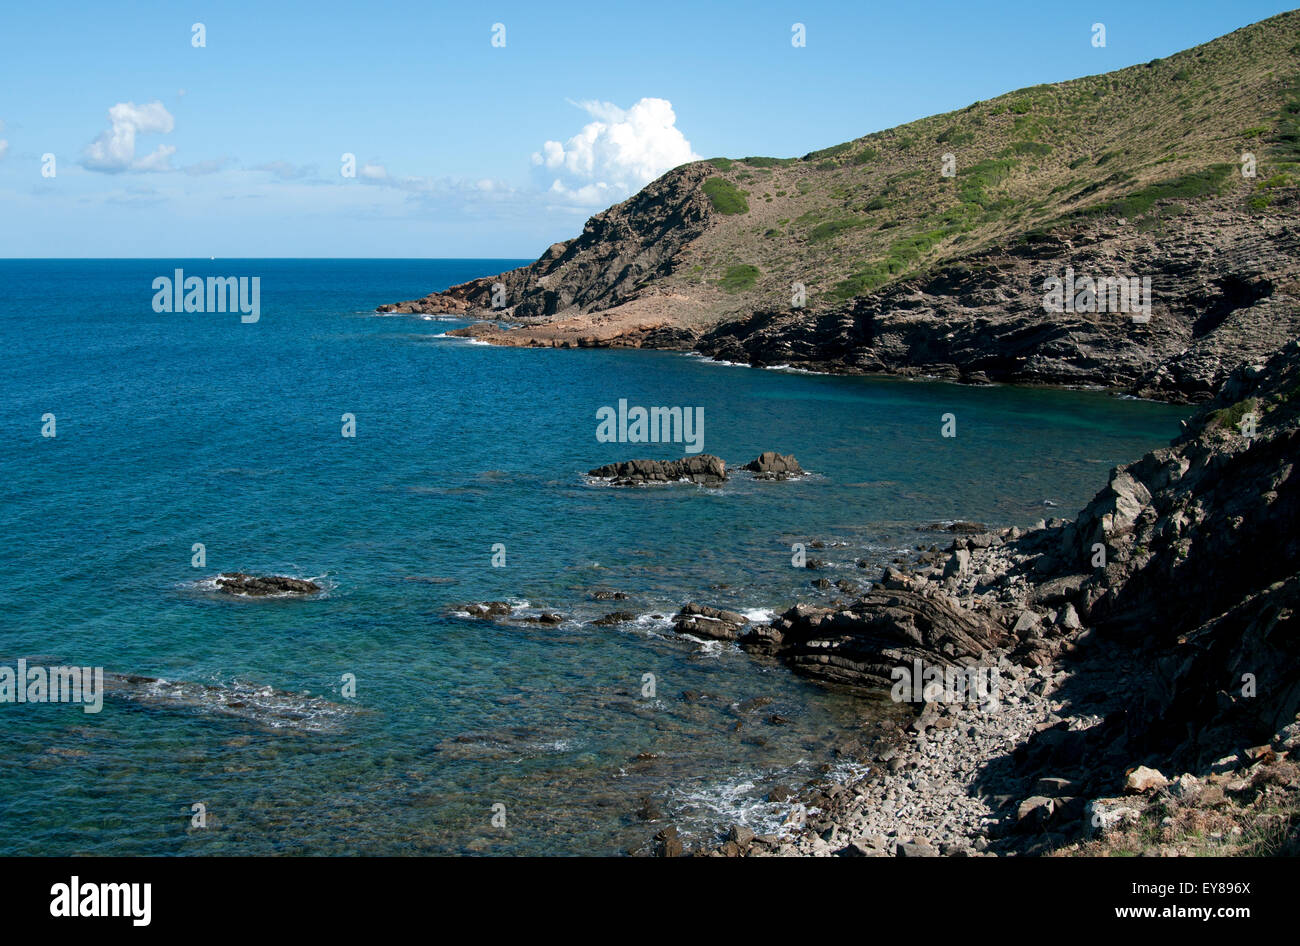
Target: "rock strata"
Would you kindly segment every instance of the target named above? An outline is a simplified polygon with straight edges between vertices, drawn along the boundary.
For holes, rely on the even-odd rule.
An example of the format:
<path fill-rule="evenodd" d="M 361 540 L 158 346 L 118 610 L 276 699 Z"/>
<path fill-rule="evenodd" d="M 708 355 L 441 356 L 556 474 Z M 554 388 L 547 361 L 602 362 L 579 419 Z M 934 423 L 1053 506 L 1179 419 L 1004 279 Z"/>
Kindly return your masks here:
<path fill-rule="evenodd" d="M 681 481 L 687 481 L 706 486 L 721 485 L 727 478 L 725 462 L 714 455 L 702 454 L 677 460 L 662 461 L 654 460 L 634 460 L 605 465 L 589 471 L 588 476 L 608 480 L 614 486 L 642 486 Z"/>
<path fill-rule="evenodd" d="M 749 623 L 747 618 L 740 614 L 693 603 L 685 603 L 678 614 L 673 617 L 674 627 L 677 632 L 711 640 L 736 640 L 740 635 L 741 630 Z"/>

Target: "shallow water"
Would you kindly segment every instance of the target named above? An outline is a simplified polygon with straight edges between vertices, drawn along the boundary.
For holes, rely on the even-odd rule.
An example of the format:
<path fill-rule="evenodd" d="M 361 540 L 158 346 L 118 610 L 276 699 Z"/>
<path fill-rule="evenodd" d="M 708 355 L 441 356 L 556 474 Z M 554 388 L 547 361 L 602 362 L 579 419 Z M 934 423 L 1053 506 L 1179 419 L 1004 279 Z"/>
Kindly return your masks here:
<path fill-rule="evenodd" d="M 97 716 L 68 705 L 0 705 L 0 853 L 601 853 L 640 849 L 658 828 L 636 816 L 644 797 L 688 832 L 706 836 L 735 820 L 770 830 L 787 812 L 763 801 L 772 785 L 805 779 L 891 708 L 835 695 L 728 647 L 676 638 L 665 619 L 686 599 L 757 613 L 830 597 L 810 587 L 810 578 L 864 580 L 857 557 L 881 564 L 917 544 L 945 541 L 917 527 L 961 517 L 1005 526 L 1076 512 L 1104 482 L 1105 471 L 1172 437 L 1182 410 L 1094 393 L 842 378 L 724 366 L 669 352 L 498 349 L 444 337 L 452 322 L 373 315 L 373 306 L 505 269 L 513 261 L 1 261 L 0 331 L 6 354 L 0 458 L 0 662 L 76 663 L 187 684 L 178 698 L 110 696 Z M 680 485 L 626 491 L 586 481 L 584 470 L 629 457 L 680 458 L 681 444 L 598 443 L 595 411 L 624 397 L 631 405 L 703 407 L 705 449 L 736 467 L 769 448 L 794 453 L 813 476 L 780 484 L 741 475 L 717 489 Z M 181 266 L 191 275 L 260 275 L 261 321 L 243 325 L 236 314 L 154 314 L 150 281 Z M 312 600 L 233 600 L 206 590 L 202 579 L 233 569 L 317 578 L 327 590 Z M 506 627 L 455 617 L 459 603 L 510 599 L 523 615 L 559 610 L 563 625 Z M 792 544 L 819 541 L 827 570 L 792 568 Z M 600 629 L 585 622 L 617 609 L 639 615 L 634 624 Z M 591 601 L 594 589 L 625 591 L 628 601 Z M 190 827 L 192 803 L 208 809 L 207 829 Z M 941 415 L 956 414 L 957 437 L 940 437 Z M 57 415 L 57 437 L 39 436 L 46 411 Z M 356 438 L 341 437 L 342 414 L 356 415 Z M 206 546 L 205 567 L 191 567 L 194 542 Z M 344 673 L 356 675 L 356 699 L 342 694 Z M 645 674 L 654 675 L 655 697 L 642 696 Z M 505 826 L 492 825 L 495 804 L 505 805 Z M 505 567 L 492 567 L 496 544 L 504 545 Z"/>

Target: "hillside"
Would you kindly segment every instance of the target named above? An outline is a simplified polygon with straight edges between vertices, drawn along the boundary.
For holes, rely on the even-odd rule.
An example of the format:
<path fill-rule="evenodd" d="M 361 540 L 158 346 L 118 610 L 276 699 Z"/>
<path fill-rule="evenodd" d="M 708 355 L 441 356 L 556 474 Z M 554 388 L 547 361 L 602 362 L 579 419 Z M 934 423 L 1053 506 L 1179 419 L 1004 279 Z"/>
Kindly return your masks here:
<path fill-rule="evenodd" d="M 1104 384 L 1171 399 L 1208 397 L 1237 364 L 1260 359 L 1300 332 L 1300 187 L 1300 11 L 1291 11 L 1175 55 L 1112 73 L 1025 89 L 794 158 L 715 159 L 675 168 L 623 203 L 590 218 L 580 236 L 551 247 L 532 265 L 379 311 L 478 314 L 518 325 L 507 332 L 486 323 L 465 331 L 504 344 L 569 346 L 610 345 L 693 348 L 720 358 L 848 372 L 876 371 L 1024 382 Z M 1046 312 L 1043 282 L 1068 268 L 1081 275 L 1150 277 L 1151 319 L 1140 324 L 1121 312 Z M 504 307 L 493 308 L 491 285 L 504 283 Z M 1255 156 L 1254 177 L 1241 173 L 1245 153 Z M 805 305 L 794 305 L 795 282 L 805 286 Z"/>

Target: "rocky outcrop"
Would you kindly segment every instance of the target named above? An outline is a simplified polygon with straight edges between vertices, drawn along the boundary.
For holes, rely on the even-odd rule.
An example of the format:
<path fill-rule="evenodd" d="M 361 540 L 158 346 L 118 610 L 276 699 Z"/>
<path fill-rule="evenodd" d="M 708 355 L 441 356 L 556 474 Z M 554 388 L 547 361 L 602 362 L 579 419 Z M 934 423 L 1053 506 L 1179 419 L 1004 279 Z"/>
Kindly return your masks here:
<path fill-rule="evenodd" d="M 587 475 L 595 478 L 608 480 L 613 486 L 642 486 L 680 481 L 687 481 L 706 486 L 721 485 L 727 478 L 725 461 L 711 454 L 702 454 L 678 460 L 665 461 L 651 460 L 635 460 L 609 464 L 589 471 Z"/>
<path fill-rule="evenodd" d="M 238 572 L 219 574 L 214 581 L 217 590 L 230 594 L 245 597 L 291 596 L 316 594 L 322 591 L 321 586 L 310 580 L 275 575 L 261 576 Z"/>
<path fill-rule="evenodd" d="M 782 480 L 794 477 L 806 475 L 793 455 L 783 455 L 773 451 L 765 451 L 757 458 L 744 465 L 743 469 L 754 473 L 756 479 L 765 479 Z"/>
<path fill-rule="evenodd" d="M 703 232 L 715 214 L 699 185 L 709 173 L 709 166 L 698 162 L 670 171 L 627 200 L 589 218 L 580 236 L 551 246 L 534 264 L 498 275 L 475 280 L 411 301 L 380 306 L 378 311 L 481 316 L 527 323 L 615 307 L 641 294 L 647 282 L 674 272 L 679 251 Z"/>
<path fill-rule="evenodd" d="M 966 610 L 941 592 L 873 591 L 846 608 L 821 608 L 804 604 L 793 607 L 769 626 L 754 628 L 741 642 L 749 650 L 781 658 L 795 670 L 827 682 L 868 689 L 887 689 L 893 684 L 895 667 L 911 668 L 917 659 L 929 666 L 963 668 L 987 664 L 994 649 L 1006 646 L 1013 637 L 991 614 Z"/>
<path fill-rule="evenodd" d="M 1300 213 L 1292 206 L 1279 209 L 1291 215 L 1270 225 L 1223 213 L 1173 219 L 1158 239 L 1123 226 L 1090 223 L 975 253 L 935 270 L 832 307 L 760 312 L 713 328 L 698 341 L 696 350 L 714 358 L 762 366 L 787 365 L 837 373 L 943 377 L 963 381 L 1106 386 L 1161 400 L 1204 400 L 1212 395 L 1236 366 L 1261 361 L 1300 331 Z M 1045 309 L 1043 283 L 1049 276 L 1064 277 L 1066 270 L 1101 278 L 1121 273 L 1150 277 L 1152 310 L 1149 322 L 1136 322 L 1126 313 L 1056 313 Z"/>
<path fill-rule="evenodd" d="M 1191 49 L 1112 73 L 1022 89 L 791 159 L 755 157 L 694 162 L 669 171 L 633 197 L 590 218 L 580 236 L 552 246 L 533 264 L 383 309 L 493 320 L 454 331 L 504 346 L 688 348 L 727 361 L 833 372 L 934 376 L 964 381 L 1106 386 L 1157 399 L 1207 400 L 1237 365 L 1257 363 L 1300 330 L 1300 193 L 1295 174 L 1295 43 L 1300 11 L 1289 11 Z M 1094 280 L 1137 281 L 1137 299 L 1097 290 Z M 1074 284 L 1070 306 L 1049 304 L 1049 278 Z M 933 173 L 927 162 L 949 152 L 956 160 L 955 175 Z M 1213 100 L 1191 109 L 1187 95 L 1194 89 L 1216 89 Z"/>
<path fill-rule="evenodd" d="M 509 602 L 498 601 L 466 604 L 452 608 L 453 612 L 462 612 L 472 618 L 486 620 L 508 617 L 513 614 L 514 608 Z"/>
<path fill-rule="evenodd" d="M 742 630 L 749 622 L 747 618 L 740 614 L 693 603 L 686 603 L 673 618 L 674 627 L 677 632 L 705 639 L 730 641 L 738 639 Z"/>

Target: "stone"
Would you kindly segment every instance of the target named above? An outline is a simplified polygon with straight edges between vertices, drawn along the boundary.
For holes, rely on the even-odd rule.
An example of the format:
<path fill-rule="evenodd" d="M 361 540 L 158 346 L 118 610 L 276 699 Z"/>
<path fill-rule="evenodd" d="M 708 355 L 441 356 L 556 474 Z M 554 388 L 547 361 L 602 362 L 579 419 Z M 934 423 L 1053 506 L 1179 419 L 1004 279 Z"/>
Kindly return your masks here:
<path fill-rule="evenodd" d="M 1041 830 L 1054 813 L 1054 803 L 1052 799 L 1042 796 L 1031 796 L 1020 803 L 1017 810 L 1017 831 L 1030 831 Z"/>
<path fill-rule="evenodd" d="M 755 838 L 755 833 L 747 827 L 739 825 L 732 825 L 729 830 L 727 840 L 739 846 L 742 850 L 748 847 Z"/>
<path fill-rule="evenodd" d="M 915 841 L 911 842 L 899 843 L 897 851 L 897 856 L 914 858 L 921 857 L 938 857 L 939 853 L 934 847 L 924 841 Z"/>
<path fill-rule="evenodd" d="M 1170 783 L 1159 771 L 1145 766 L 1139 766 L 1126 773 L 1125 788 L 1129 794 L 1138 794 L 1145 793 L 1166 787 Z"/>
<path fill-rule="evenodd" d="M 676 632 L 712 640 L 735 640 L 739 638 L 742 628 L 749 623 L 747 618 L 735 612 L 726 611 L 687 602 L 673 619 Z"/>
<path fill-rule="evenodd" d="M 766 451 L 755 459 L 744 465 L 743 469 L 753 472 L 756 479 L 764 479 L 783 480 L 793 477 L 806 475 L 793 455 L 782 455 L 772 451 Z"/>

